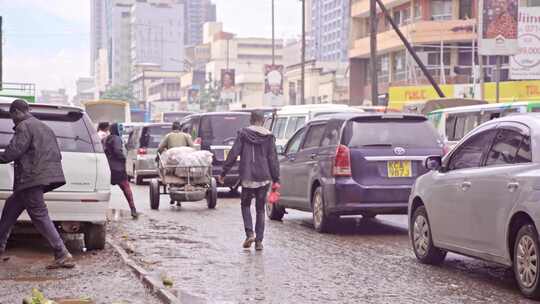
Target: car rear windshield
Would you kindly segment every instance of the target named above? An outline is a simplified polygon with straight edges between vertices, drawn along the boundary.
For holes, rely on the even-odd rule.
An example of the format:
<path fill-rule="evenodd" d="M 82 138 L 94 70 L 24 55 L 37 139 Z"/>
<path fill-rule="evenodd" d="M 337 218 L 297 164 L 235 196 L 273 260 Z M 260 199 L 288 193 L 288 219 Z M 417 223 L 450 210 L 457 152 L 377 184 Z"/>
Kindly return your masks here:
<path fill-rule="evenodd" d="M 203 116 L 201 121 L 200 135 L 204 141 L 208 140 L 211 141 L 215 144 L 224 144 L 228 141 L 232 140 L 236 137 L 239 130 L 249 125 L 250 119 L 250 115 L 211 115 L 207 116 Z"/>
<path fill-rule="evenodd" d="M 57 138 L 61 151 L 66 152 L 95 152 L 94 145 L 85 121 L 85 117 L 81 112 L 58 113 L 43 113 L 42 112 L 33 114 L 51 128 L 57 137 Z M 5 114 L 0 114 L 0 148 L 6 148 L 14 134 L 13 129 L 14 125 L 11 119 Z"/>
<path fill-rule="evenodd" d="M 144 128 L 142 134 L 141 143 L 141 147 L 150 148 L 157 148 L 164 137 L 172 130 L 172 126 L 168 125 L 161 125 L 157 126 L 149 126 Z"/>
<path fill-rule="evenodd" d="M 441 143 L 440 139 L 436 131 L 430 122 L 426 120 L 420 121 L 416 120 L 388 119 L 380 119 L 382 120 L 362 121 L 352 121 L 348 123 L 345 129 L 342 142 L 350 147 L 354 148 L 384 146 L 398 146 L 414 148 L 415 147 L 440 147 Z"/>

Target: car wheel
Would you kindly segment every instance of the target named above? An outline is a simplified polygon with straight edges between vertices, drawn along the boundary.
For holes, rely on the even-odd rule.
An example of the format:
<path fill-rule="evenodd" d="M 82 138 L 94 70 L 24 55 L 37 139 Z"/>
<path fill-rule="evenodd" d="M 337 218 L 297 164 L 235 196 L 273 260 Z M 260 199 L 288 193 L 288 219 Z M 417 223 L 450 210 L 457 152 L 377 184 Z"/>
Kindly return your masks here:
<path fill-rule="evenodd" d="M 540 299 L 540 288 L 539 279 L 540 271 L 539 264 L 540 256 L 539 258 L 540 248 L 538 238 L 538 234 L 535 228 L 532 224 L 525 224 L 518 232 L 514 245 L 514 269 L 515 277 L 521 291 L 527 298 Z"/>
<path fill-rule="evenodd" d="M 87 250 L 101 250 L 105 248 L 106 236 L 106 224 L 90 224 L 86 229 L 84 236 L 85 246 Z"/>
<path fill-rule="evenodd" d="M 334 225 L 337 220 L 337 218 L 333 216 L 328 215 L 325 209 L 325 204 L 321 186 L 315 190 L 312 200 L 313 216 L 313 221 L 315 230 L 321 233 L 325 233 L 330 232 Z"/>
<path fill-rule="evenodd" d="M 286 213 L 285 208 L 284 208 L 277 203 L 273 204 L 272 204 L 268 202 L 266 204 L 266 209 L 267 215 L 270 220 L 281 221 Z"/>
<path fill-rule="evenodd" d="M 426 210 L 424 206 L 421 206 L 416 209 L 413 215 L 412 222 L 413 225 L 411 234 L 411 239 L 414 252 L 417 258 L 421 263 L 430 264 L 439 264 L 443 262 L 446 256 L 447 252 L 434 246 L 429 221 Z"/>
<path fill-rule="evenodd" d="M 159 209 L 160 201 L 160 193 L 159 182 L 158 180 L 154 178 L 155 179 L 150 180 L 149 188 L 150 202 L 150 206 L 152 210 L 157 210 Z"/>
<path fill-rule="evenodd" d="M 211 181 L 210 187 L 208 190 L 206 199 L 207 201 L 207 205 L 208 209 L 215 209 L 217 204 L 217 182 L 215 178 L 212 178 Z"/>

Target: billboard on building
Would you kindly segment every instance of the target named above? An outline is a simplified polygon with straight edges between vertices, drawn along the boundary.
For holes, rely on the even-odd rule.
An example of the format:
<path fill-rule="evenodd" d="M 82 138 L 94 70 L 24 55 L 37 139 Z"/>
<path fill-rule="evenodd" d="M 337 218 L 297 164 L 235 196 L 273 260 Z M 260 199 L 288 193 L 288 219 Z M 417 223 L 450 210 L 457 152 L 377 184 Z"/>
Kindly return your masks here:
<path fill-rule="evenodd" d="M 510 59 L 510 78 L 515 80 L 522 79 L 540 79 L 540 7 L 522 7 L 519 9 L 518 28 L 518 38 L 519 50 L 517 54 Z"/>
<path fill-rule="evenodd" d="M 284 65 L 265 65 L 264 69 L 265 79 L 265 90 L 264 101 L 266 106 L 271 106 L 273 107 L 282 106 L 284 101 L 283 92 L 283 75 Z"/>
<path fill-rule="evenodd" d="M 220 98 L 223 103 L 231 103 L 235 101 L 236 94 L 235 93 L 235 70 L 233 69 L 222 69 L 221 72 L 221 91 Z"/>
<path fill-rule="evenodd" d="M 491 56 L 492 55 L 513 55 L 518 53 L 518 10 L 519 4 L 518 0 L 481 0 L 479 3 L 479 28 L 479 51 L 481 55 Z"/>

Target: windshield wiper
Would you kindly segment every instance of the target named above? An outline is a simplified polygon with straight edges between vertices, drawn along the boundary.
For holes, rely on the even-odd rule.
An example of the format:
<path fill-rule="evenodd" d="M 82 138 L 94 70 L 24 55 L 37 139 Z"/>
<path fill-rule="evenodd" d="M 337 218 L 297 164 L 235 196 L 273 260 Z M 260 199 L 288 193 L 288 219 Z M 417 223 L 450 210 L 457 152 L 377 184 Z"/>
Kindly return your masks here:
<path fill-rule="evenodd" d="M 66 139 L 77 141 L 81 141 L 88 144 L 92 145 L 93 143 L 82 138 L 78 136 L 73 137 L 63 136 L 56 136 L 57 138 Z"/>
<path fill-rule="evenodd" d="M 376 144 L 367 144 L 361 146 L 363 147 L 392 147 L 393 145 L 389 143 L 378 143 Z"/>

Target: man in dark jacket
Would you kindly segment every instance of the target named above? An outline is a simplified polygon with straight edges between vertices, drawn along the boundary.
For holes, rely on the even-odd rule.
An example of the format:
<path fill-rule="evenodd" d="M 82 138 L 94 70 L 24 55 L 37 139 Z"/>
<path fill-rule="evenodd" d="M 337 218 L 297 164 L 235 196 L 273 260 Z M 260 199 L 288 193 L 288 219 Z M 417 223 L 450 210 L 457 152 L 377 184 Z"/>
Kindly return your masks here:
<path fill-rule="evenodd" d="M 275 138 L 272 133 L 263 127 L 264 119 L 264 114 L 260 111 L 254 111 L 251 115 L 251 126 L 243 129 L 239 132 L 235 142 L 223 166 L 223 172 L 219 179 L 222 184 L 227 173 L 233 166 L 240 156 L 240 164 L 239 169 L 242 187 L 241 206 L 246 235 L 243 247 L 248 249 L 255 241 L 255 250 L 262 250 L 263 246 L 266 197 L 271 183 L 279 183 L 279 165 L 275 143 Z M 254 235 L 250 208 L 253 197 L 256 201 L 256 218 L 255 235 Z"/>
<path fill-rule="evenodd" d="M 47 125 L 30 114 L 28 104 L 22 100 L 16 100 L 10 106 L 9 113 L 15 125 L 14 129 L 15 133 L 5 151 L 0 153 L 0 163 L 4 164 L 14 162 L 14 179 L 13 194 L 6 200 L 0 220 L 0 255 L 3 261 L 8 259 L 4 254 L 8 238 L 12 228 L 23 211 L 26 210 L 34 226 L 48 241 L 54 251 L 55 261 L 46 268 L 52 269 L 59 268 L 74 268 L 73 258 L 66 248 L 59 234 L 49 216 L 47 207 L 44 201 L 44 193 L 51 191 L 65 184 L 65 180 L 61 163 L 61 153 L 54 133 Z"/>

